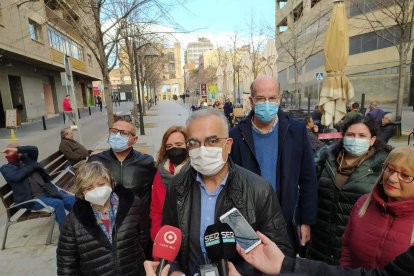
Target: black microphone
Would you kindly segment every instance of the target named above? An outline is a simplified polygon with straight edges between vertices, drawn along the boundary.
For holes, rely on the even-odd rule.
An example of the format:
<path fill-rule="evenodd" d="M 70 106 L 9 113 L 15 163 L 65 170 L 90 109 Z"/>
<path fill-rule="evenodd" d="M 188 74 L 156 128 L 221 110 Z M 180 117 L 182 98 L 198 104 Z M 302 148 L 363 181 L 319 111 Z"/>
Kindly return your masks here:
<path fill-rule="evenodd" d="M 208 226 L 205 232 L 205 236 L 204 240 L 208 258 L 212 261 L 217 263 L 220 276 L 228 276 L 227 260 L 232 259 L 236 257 L 236 244 L 235 235 L 233 231 L 229 225 L 225 223 L 218 222 L 218 223 Z"/>

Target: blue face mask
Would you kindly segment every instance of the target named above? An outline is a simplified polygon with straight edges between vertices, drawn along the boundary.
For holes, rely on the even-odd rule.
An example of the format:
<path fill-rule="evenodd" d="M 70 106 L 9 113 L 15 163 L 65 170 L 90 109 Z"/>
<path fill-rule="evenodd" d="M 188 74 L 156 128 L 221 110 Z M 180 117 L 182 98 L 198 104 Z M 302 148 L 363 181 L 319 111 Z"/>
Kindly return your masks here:
<path fill-rule="evenodd" d="M 268 123 L 272 121 L 276 116 L 278 111 L 279 106 L 280 105 L 276 103 L 265 102 L 261 103 L 256 103 L 255 106 L 255 115 L 260 121 L 264 123 Z"/>
<path fill-rule="evenodd" d="M 111 134 L 109 137 L 109 142 L 110 146 L 114 152 L 121 152 L 127 150 L 129 147 L 128 142 L 129 138 L 123 137 L 119 133 L 115 134 Z"/>
<path fill-rule="evenodd" d="M 360 156 L 367 152 L 369 149 L 369 140 L 363 139 L 345 137 L 343 140 L 343 146 L 346 151 L 352 155 L 356 156 Z"/>

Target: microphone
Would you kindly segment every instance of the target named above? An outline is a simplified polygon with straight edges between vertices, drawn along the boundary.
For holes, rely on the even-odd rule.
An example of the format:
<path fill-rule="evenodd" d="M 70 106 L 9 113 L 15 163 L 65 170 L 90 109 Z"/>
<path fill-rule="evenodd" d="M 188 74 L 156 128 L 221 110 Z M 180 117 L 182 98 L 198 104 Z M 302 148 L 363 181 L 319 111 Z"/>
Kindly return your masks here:
<path fill-rule="evenodd" d="M 168 263 L 174 261 L 180 249 L 181 245 L 182 235 L 181 230 L 175 227 L 169 225 L 165 225 L 160 228 L 157 234 L 154 241 L 153 248 L 153 258 L 159 258 L 160 262 L 155 275 L 160 276 L 162 270 Z"/>
<path fill-rule="evenodd" d="M 204 240 L 208 258 L 214 262 L 218 263 L 219 276 L 228 276 L 227 260 L 232 259 L 236 257 L 236 244 L 235 235 L 233 231 L 230 226 L 226 223 L 216 222 L 218 223 L 208 226 L 205 232 L 205 236 Z"/>

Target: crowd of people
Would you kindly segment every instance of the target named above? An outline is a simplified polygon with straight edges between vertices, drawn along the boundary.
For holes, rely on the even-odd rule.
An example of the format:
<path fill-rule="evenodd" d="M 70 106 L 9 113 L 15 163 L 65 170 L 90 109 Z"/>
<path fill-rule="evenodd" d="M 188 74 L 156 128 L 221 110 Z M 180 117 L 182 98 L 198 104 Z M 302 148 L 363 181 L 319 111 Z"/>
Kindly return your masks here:
<path fill-rule="evenodd" d="M 234 111 L 231 102 L 226 100 L 224 105 L 218 102 L 213 109 L 203 109 L 190 113 L 186 126 L 171 126 L 165 131 L 156 159 L 133 148 L 138 139 L 135 126 L 123 121 L 116 121 L 109 130 L 109 150 L 94 154 L 75 141 L 71 128 L 62 129 L 60 149 L 76 169 L 74 197 L 61 191 L 47 192 L 49 179 L 37 161 L 37 147 L 11 144 L 3 151 L 8 162 L 0 170 L 6 180 L 12 187 L 16 204 L 36 197 L 56 209 L 60 232 L 57 253 L 57 275 L 154 275 L 158 262 L 144 261 L 152 259 L 152 244 L 162 224 L 178 227 L 183 233 L 180 251 L 175 261 L 165 268 L 162 275 L 193 275 L 199 272 L 200 266 L 209 263 L 204 242 L 204 234 L 207 227 L 218 221 L 220 216 L 236 207 L 256 232 L 262 243 L 247 254 L 238 246 L 238 257 L 228 261 L 229 275 L 273 275 L 281 273 L 303 273 L 311 275 L 414 275 L 414 251 L 414 148 L 407 147 L 392 149 L 381 136 L 382 130 L 395 119 L 391 116 L 379 111 L 376 103 L 371 103 L 369 113 L 364 116 L 355 102 L 341 124 L 342 138 L 330 145 L 321 144 L 317 136 L 320 119 L 318 111 L 301 121 L 292 119 L 279 108 L 281 97 L 277 81 L 273 77 L 259 76 L 251 85 L 250 103 L 252 110 L 246 118 L 234 127 L 228 120 Z M 33 204 L 25 207 L 35 210 L 41 207 Z"/>

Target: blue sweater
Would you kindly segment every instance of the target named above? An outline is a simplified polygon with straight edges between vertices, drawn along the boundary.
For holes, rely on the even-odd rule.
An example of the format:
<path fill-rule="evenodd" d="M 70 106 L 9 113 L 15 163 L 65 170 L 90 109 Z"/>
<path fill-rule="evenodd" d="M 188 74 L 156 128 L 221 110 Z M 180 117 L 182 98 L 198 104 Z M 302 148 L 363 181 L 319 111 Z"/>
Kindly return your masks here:
<path fill-rule="evenodd" d="M 258 132 L 252 125 L 253 131 L 253 138 L 256 156 L 257 161 L 259 164 L 261 176 L 270 182 L 275 192 L 277 183 L 276 178 L 276 174 L 278 151 L 278 140 L 279 124 L 278 122 L 271 132 L 263 134 Z"/>

